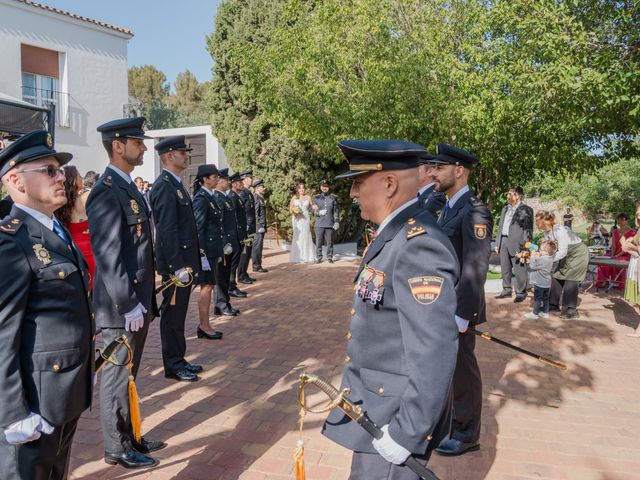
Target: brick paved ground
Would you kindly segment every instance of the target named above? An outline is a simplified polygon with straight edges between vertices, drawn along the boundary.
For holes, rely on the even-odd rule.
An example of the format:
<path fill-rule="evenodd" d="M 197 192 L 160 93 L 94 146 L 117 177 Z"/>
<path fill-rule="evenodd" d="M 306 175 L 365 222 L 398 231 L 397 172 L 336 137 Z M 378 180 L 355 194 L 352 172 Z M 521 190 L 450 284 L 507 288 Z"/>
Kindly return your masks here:
<path fill-rule="evenodd" d="M 158 321 L 152 325 L 137 383 L 142 402 L 143 430 L 148 437 L 166 440 L 169 446 L 156 454 L 161 464 L 152 470 L 134 471 L 108 466 L 102 461 L 103 447 L 98 415 L 99 400 L 96 396 L 93 409 L 82 417 L 72 451 L 71 479 L 215 479 L 273 480 L 293 478 L 292 454 L 297 438 L 297 376 L 304 368 L 329 378 L 338 385 L 346 346 L 354 262 L 343 261 L 330 265 L 290 265 L 284 252 L 268 250 L 264 264 L 271 270 L 268 274 L 255 274 L 261 281 L 246 288 L 250 297 L 233 302 L 243 313 L 238 317 L 213 319 L 212 324 L 225 333 L 222 342 L 196 339 L 195 291 L 187 321 L 188 360 L 206 367 L 198 384 L 179 383 L 163 378 Z M 638 323 L 638 316 L 618 296 L 584 295 L 580 320 L 564 321 L 556 317 L 535 321 L 520 320 L 529 307 L 488 298 L 492 334 L 567 363 L 568 371 L 559 371 L 480 339 L 477 350 L 484 379 L 482 450 L 457 458 L 433 457 L 430 466 L 443 479 L 488 479 L 627 480 L 640 479 L 640 340 L 624 336 Z M 324 417 L 310 414 L 305 427 L 307 479 L 312 480 L 343 480 L 347 478 L 351 454 L 318 434 Z M 322 395 L 314 395 L 311 400 L 321 401 Z"/>

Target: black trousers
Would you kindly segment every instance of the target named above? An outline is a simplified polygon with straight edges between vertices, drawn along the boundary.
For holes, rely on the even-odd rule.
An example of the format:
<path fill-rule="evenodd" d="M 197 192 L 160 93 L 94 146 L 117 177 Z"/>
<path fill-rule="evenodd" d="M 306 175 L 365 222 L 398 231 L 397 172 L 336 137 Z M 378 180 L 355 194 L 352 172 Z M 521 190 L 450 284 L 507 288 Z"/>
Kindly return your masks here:
<path fill-rule="evenodd" d="M 521 264 L 516 256 L 512 256 L 510 255 L 505 245 L 500 248 L 500 261 L 503 286 L 504 291 L 512 291 L 512 280 L 514 276 L 516 280 L 515 285 L 515 290 L 516 294 L 526 294 L 526 290 L 528 281 L 526 265 Z M 506 242 L 506 237 L 502 239 Z"/>
<path fill-rule="evenodd" d="M 241 256 L 241 252 L 245 247 L 240 243 L 240 250 L 233 252 L 230 256 L 230 262 L 228 266 L 230 275 L 229 276 L 229 289 L 233 290 L 237 289 L 237 273 Z"/>
<path fill-rule="evenodd" d="M 325 245 L 327 246 L 327 258 L 332 260 L 333 256 L 333 235 L 334 231 L 333 228 L 321 228 L 315 227 L 316 245 L 316 258 L 321 260 L 322 256 L 322 246 Z"/>
<path fill-rule="evenodd" d="M 216 302 L 215 306 L 218 308 L 223 309 L 230 305 L 229 288 L 230 274 L 228 268 L 230 268 L 231 259 L 231 255 L 224 255 L 222 262 L 217 262 L 215 266 L 212 266 L 214 272 L 216 283 L 215 291 L 216 293 Z"/>
<path fill-rule="evenodd" d="M 163 361 L 165 373 L 173 374 L 186 365 L 185 355 L 186 353 L 185 322 L 192 286 L 190 285 L 186 287 L 170 287 L 163 292 L 163 299 L 160 311 L 161 315 L 160 322 L 160 329 Z M 163 275 L 163 282 L 167 281 L 171 277 Z M 171 305 L 171 301 L 175 294 L 175 305 Z"/>
<path fill-rule="evenodd" d="M 537 286 L 534 286 L 534 300 L 533 313 L 537 314 L 541 312 L 545 313 L 549 313 L 549 308 L 550 288 L 546 288 Z"/>
<path fill-rule="evenodd" d="M 577 309 L 579 290 L 579 282 L 571 280 L 558 280 L 552 276 L 552 282 L 549 302 L 551 306 L 573 309 Z"/>
<path fill-rule="evenodd" d="M 252 267 L 254 271 L 262 266 L 262 260 L 264 239 L 265 233 L 257 233 L 252 246 L 251 253 L 253 267 Z"/>
<path fill-rule="evenodd" d="M 386 461 L 383 457 L 376 453 L 353 452 L 351 470 L 349 480 L 419 480 L 419 477 L 414 472 L 404 465 L 396 465 Z M 419 462 L 425 466 L 431 454 L 431 449 L 424 455 L 415 455 Z"/>
<path fill-rule="evenodd" d="M 100 418 L 104 441 L 105 451 L 112 454 L 119 454 L 131 448 L 132 431 L 131 427 L 128 394 L 128 386 L 129 370 L 126 366 L 119 367 L 107 362 L 101 371 L 100 394 Z M 136 332 L 128 332 L 121 328 L 102 328 L 102 335 L 103 348 L 123 334 L 127 337 L 133 356 L 133 373 L 135 379 L 139 367 L 149 327 L 150 319 L 146 319 L 142 328 Z M 126 347 L 121 346 L 112 354 L 120 365 L 127 361 L 128 353 Z"/>
<path fill-rule="evenodd" d="M 238 279 L 240 280 L 248 277 L 247 269 L 248 270 L 249 261 L 251 257 L 252 245 L 243 245 L 242 248 L 239 260 L 238 271 Z"/>
<path fill-rule="evenodd" d="M 482 381 L 480 371 L 474 350 L 476 338 L 474 332 L 459 333 L 459 343 L 456 366 L 454 371 L 453 384 L 454 398 L 453 405 L 453 413 L 452 438 L 468 443 L 478 441 L 480 436 L 482 401 Z"/>
<path fill-rule="evenodd" d="M 20 445 L 12 445 L 7 443 L 4 434 L 0 435 L 0 478 L 16 480 L 62 480 L 67 478 L 69 461 L 72 442 L 79 417 L 60 426 L 55 427 L 53 433 L 48 435 L 42 434 L 39 439 Z"/>

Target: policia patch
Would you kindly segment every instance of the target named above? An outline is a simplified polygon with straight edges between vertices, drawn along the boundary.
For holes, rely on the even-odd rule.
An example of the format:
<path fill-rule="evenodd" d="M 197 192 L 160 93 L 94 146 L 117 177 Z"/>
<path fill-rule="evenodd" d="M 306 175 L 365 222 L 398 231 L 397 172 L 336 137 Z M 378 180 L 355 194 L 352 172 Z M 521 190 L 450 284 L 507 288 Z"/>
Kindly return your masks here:
<path fill-rule="evenodd" d="M 434 303 L 440 295 L 443 282 L 444 281 L 442 277 L 428 276 L 423 276 L 419 277 L 415 277 L 408 279 L 408 280 L 412 295 L 417 302 L 424 305 L 428 305 Z"/>
<path fill-rule="evenodd" d="M 485 238 L 486 237 L 487 229 L 487 225 L 485 224 L 474 224 L 474 234 L 476 238 L 481 240 Z"/>

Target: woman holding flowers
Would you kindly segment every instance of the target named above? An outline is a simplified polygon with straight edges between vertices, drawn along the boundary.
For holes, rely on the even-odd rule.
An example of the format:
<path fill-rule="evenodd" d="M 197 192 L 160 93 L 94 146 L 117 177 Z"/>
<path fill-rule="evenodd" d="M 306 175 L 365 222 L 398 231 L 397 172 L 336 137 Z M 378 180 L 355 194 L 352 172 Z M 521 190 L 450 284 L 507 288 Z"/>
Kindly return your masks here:
<path fill-rule="evenodd" d="M 292 214 L 292 218 L 293 234 L 289 259 L 290 262 L 301 263 L 306 263 L 313 262 L 315 257 L 315 248 L 310 229 L 310 212 L 311 198 L 307 193 L 304 183 L 299 183 L 296 188 L 296 192 L 292 198 L 289 205 L 289 209 Z"/>

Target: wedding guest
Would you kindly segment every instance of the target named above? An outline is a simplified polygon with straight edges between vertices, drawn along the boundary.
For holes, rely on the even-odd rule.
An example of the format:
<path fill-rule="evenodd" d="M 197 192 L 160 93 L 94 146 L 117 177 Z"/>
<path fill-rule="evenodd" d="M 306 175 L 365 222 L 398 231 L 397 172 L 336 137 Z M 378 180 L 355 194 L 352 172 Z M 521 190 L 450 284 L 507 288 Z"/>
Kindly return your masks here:
<path fill-rule="evenodd" d="M 533 310 L 524 316 L 528 319 L 548 318 L 549 306 L 549 300 L 551 284 L 551 274 L 553 267 L 553 256 L 557 249 L 555 243 L 551 241 L 546 240 L 541 243 L 539 252 L 532 252 L 529 263 L 530 282 L 534 287 L 534 303 Z"/>
<path fill-rule="evenodd" d="M 99 174 L 97 172 L 93 171 L 88 171 L 83 178 L 83 184 L 84 188 L 88 191 L 90 191 L 96 183 L 99 178 Z"/>
<path fill-rule="evenodd" d="M 611 259 L 629 261 L 630 255 L 622 250 L 622 238 L 631 239 L 635 236 L 636 230 L 629 226 L 629 216 L 625 213 L 620 213 L 616 218 L 617 229 L 612 230 Z M 616 288 L 622 290 L 624 287 L 624 280 L 626 277 L 626 269 L 612 266 L 602 265 L 598 267 L 598 277 L 595 286 L 599 288 L 603 288 L 613 283 Z"/>
<path fill-rule="evenodd" d="M 538 211 L 536 215 L 536 226 L 543 231 L 545 240 L 554 240 L 557 245 L 557 251 L 554 255 L 554 260 L 557 264 L 552 276 L 552 282 L 550 296 L 550 310 L 560 310 L 560 306 L 564 307 L 560 317 L 570 319 L 579 317 L 577 309 L 579 289 L 579 285 L 585 278 L 589 261 L 589 253 L 587 247 L 582 241 L 569 227 L 556 224 L 555 215 L 548 211 Z"/>
<path fill-rule="evenodd" d="M 624 299 L 633 305 L 636 310 L 640 312 L 640 271 L 638 267 L 640 248 L 640 202 L 636 206 L 635 216 L 637 229 L 636 234 L 630 239 L 622 236 L 621 243 L 621 248 L 623 252 L 629 255 L 629 265 L 627 269 L 627 273 L 624 294 Z M 640 323 L 632 333 L 627 334 L 628 337 L 640 338 Z"/>
<path fill-rule="evenodd" d="M 55 212 L 56 218 L 66 226 L 69 230 L 73 240 L 82 253 L 87 263 L 90 276 L 90 288 L 92 288 L 95 270 L 95 261 L 90 241 L 90 234 L 87 214 L 85 208 L 86 202 L 89 195 L 89 191 L 84 189 L 83 178 L 79 173 L 75 166 L 67 165 L 64 169 L 65 180 L 64 185 L 67 203 Z"/>

